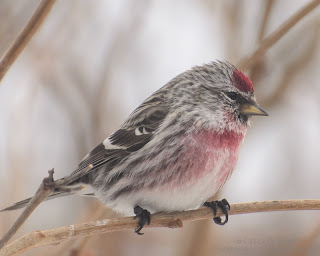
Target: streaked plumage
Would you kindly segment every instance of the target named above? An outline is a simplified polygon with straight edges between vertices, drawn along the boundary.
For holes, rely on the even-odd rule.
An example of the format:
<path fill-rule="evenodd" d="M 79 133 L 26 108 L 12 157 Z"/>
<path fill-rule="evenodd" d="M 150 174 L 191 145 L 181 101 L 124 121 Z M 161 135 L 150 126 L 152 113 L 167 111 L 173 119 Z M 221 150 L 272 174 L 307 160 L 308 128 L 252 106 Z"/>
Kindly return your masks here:
<path fill-rule="evenodd" d="M 257 106 L 251 81 L 243 73 L 227 62 L 213 62 L 206 65 L 196 67 L 179 75 L 149 97 L 131 114 L 123 125 L 88 154 L 80 163 L 78 168 L 65 179 L 68 186 L 83 183 L 90 189 L 89 195 L 93 195 L 117 212 L 132 215 L 135 206 L 139 206 L 151 212 L 185 210 L 198 208 L 222 186 L 232 173 L 237 161 L 239 147 L 244 138 L 249 123 L 248 117 L 252 115 L 267 115 L 264 111 Z M 90 164 L 94 166 L 91 170 L 80 178 L 73 179 L 74 175 Z M 23 201 L 8 209 L 15 209 L 23 206 L 27 201 Z M 57 192 L 52 197 L 65 195 L 65 193 Z"/>

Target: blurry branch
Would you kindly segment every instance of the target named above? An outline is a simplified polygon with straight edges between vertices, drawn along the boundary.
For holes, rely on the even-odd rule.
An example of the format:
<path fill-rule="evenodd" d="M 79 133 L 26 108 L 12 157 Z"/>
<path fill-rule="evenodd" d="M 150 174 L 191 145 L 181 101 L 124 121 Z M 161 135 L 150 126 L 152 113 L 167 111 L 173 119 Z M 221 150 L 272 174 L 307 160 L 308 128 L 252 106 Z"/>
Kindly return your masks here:
<path fill-rule="evenodd" d="M 130 19 L 127 27 L 118 29 L 108 49 L 102 54 L 101 65 L 103 69 L 98 76 L 97 82 L 97 86 L 95 92 L 94 100 L 89 102 L 88 106 L 91 106 L 93 119 L 91 123 L 93 125 L 92 130 L 95 131 L 94 134 L 98 134 L 98 136 L 94 141 L 101 139 L 101 136 L 105 136 L 104 132 L 105 132 L 103 125 L 101 116 L 105 117 L 105 111 L 103 107 L 104 106 L 107 95 L 106 89 L 109 87 L 105 85 L 110 85 L 110 77 L 112 77 L 112 73 L 117 66 L 119 60 L 123 59 L 125 54 L 129 51 L 132 45 L 132 41 L 138 36 L 141 29 L 145 24 L 145 19 L 148 13 L 147 9 L 150 7 L 150 2 L 146 1 L 134 1 L 129 3 L 126 3 L 127 7 L 126 8 L 130 11 L 127 15 Z"/>
<path fill-rule="evenodd" d="M 274 0 L 267 0 L 266 3 L 263 17 L 261 25 L 259 30 L 258 37 L 258 42 L 261 43 L 265 35 L 265 32 L 266 28 L 270 15 L 274 2 Z"/>
<path fill-rule="evenodd" d="M 223 238 L 219 236 L 219 229 L 214 229 L 212 234 L 211 225 L 208 225 L 208 221 L 203 221 L 196 224 L 198 225 L 193 225 L 193 230 L 190 232 L 186 232 L 188 233 L 189 241 L 185 246 L 180 249 L 184 250 L 178 255 L 185 256 L 192 256 L 196 255 L 201 256 L 208 255 L 208 250 L 210 250 L 210 255 L 219 255 L 218 246 Z M 220 189 L 215 195 L 207 199 L 207 201 L 212 201 L 217 200 L 222 197 Z M 208 242 L 208 237 L 216 237 L 209 244 Z"/>
<path fill-rule="evenodd" d="M 229 60 L 233 63 L 241 57 L 240 54 L 241 45 L 243 42 L 243 40 L 237 40 L 244 33 L 243 28 L 243 23 L 242 25 L 243 19 L 244 9 L 242 1 L 236 0 L 231 2 L 229 1 L 219 1 L 222 5 L 223 21 L 222 21 L 224 32 L 225 55 L 226 55 L 228 60 Z M 216 15 L 217 7 L 213 7 L 211 18 L 212 16 L 213 20 Z M 217 1 L 206 1 L 209 2 L 219 2 Z M 237 43 L 235 44 L 235 40 Z"/>
<path fill-rule="evenodd" d="M 274 3 L 274 0 L 267 0 L 264 7 L 261 24 L 259 28 L 258 29 L 258 34 L 257 41 L 258 45 L 262 45 L 261 44 L 265 35 L 266 28 L 269 20 L 271 11 Z M 263 75 L 265 67 L 265 60 L 262 56 L 259 60 L 254 63 L 247 72 L 249 75 L 254 84 L 261 79 L 262 74 Z"/>
<path fill-rule="evenodd" d="M 291 81 L 293 81 L 297 75 L 302 73 L 307 66 L 308 63 L 312 60 L 315 55 L 315 51 L 316 51 L 319 44 L 319 35 L 320 37 L 319 31 L 320 23 L 318 19 L 317 19 L 315 24 L 311 28 L 310 34 L 311 34 L 310 42 L 305 51 L 298 59 L 289 64 L 287 68 L 282 72 L 282 76 L 279 83 L 276 88 L 273 92 L 263 103 L 264 107 L 269 107 L 273 105 L 280 100 L 282 96 L 286 93 L 288 88 L 290 88 Z"/>
<path fill-rule="evenodd" d="M 81 122 L 82 115 L 79 115 L 79 105 L 84 105 L 90 114 L 90 121 L 86 120 L 86 128 L 89 127 L 90 135 L 88 140 L 94 144 L 104 138 L 106 130 L 106 126 L 103 122 L 106 118 L 106 110 L 104 105 L 108 96 L 108 91 L 110 83 L 110 79 L 116 68 L 117 70 L 119 61 L 125 59 L 132 46 L 132 42 L 139 34 L 140 29 L 145 25 L 144 21 L 147 16 L 147 9 L 150 5 L 150 1 L 131 1 L 125 4 L 124 15 L 127 17 L 126 26 L 119 25 L 115 28 L 113 33 L 105 47 L 99 54 L 100 57 L 98 66 L 99 68 L 95 70 L 94 79 L 90 79 L 88 75 L 88 70 L 83 68 L 83 63 L 79 63 L 67 62 L 74 59 L 67 59 L 65 67 L 66 74 L 70 80 L 68 87 L 72 89 L 72 93 L 66 95 L 64 87 L 56 88 L 60 84 L 64 85 L 65 82 L 60 82 L 56 84 L 52 88 L 59 99 L 68 113 L 69 119 L 74 119 L 77 123 Z M 76 102 L 71 100 L 75 97 L 79 99 Z M 88 147 L 76 147 L 79 148 L 88 150 Z M 80 125 L 73 125 L 79 130 Z M 121 24 L 121 22 L 115 22 L 115 24 Z M 79 139 L 83 141 L 83 136 Z M 78 136 L 76 136 L 78 141 Z"/>
<path fill-rule="evenodd" d="M 308 255 L 308 251 L 310 250 L 312 246 L 316 241 L 319 236 L 320 232 L 320 222 L 318 222 L 312 230 L 312 231 L 307 234 L 302 238 L 300 242 L 297 243 L 291 251 L 287 254 L 285 255 L 290 256 L 301 256 Z"/>
<path fill-rule="evenodd" d="M 18 230 L 26 220 L 40 203 L 48 197 L 51 192 L 51 189 L 46 185 L 53 181 L 53 170 L 49 170 L 49 177 L 43 179 L 43 181 L 39 187 L 35 194 L 26 207 L 22 213 L 9 230 L 0 241 L 0 250 L 10 239 Z"/>
<path fill-rule="evenodd" d="M 219 229 L 214 229 L 214 233 L 212 237 L 216 237 L 209 242 L 208 244 L 208 239 L 211 235 L 212 227 L 211 225 L 208 225 L 208 221 L 203 221 L 198 223 L 196 224 L 198 225 L 193 225 L 193 229 L 192 232 L 185 232 L 190 236 L 191 234 L 191 238 L 189 238 L 189 242 L 180 248 L 180 250 L 183 249 L 183 251 L 178 255 L 188 256 L 192 256 L 196 255 L 201 256 L 208 255 L 208 251 L 210 248 L 210 255 L 216 255 L 220 254 L 218 253 L 216 248 L 219 243 L 221 243 L 219 235 L 218 236 Z"/>
<path fill-rule="evenodd" d="M 105 219 L 87 223 L 71 225 L 49 230 L 35 231 L 25 235 L 9 244 L 0 250 L 0 256 L 9 255 L 15 255 L 40 246 L 56 244 L 66 241 L 88 236 L 109 232 L 111 232 L 136 228 L 138 222 L 132 217 L 122 217 L 120 218 Z M 320 200 L 285 200 L 281 201 L 265 201 L 244 203 L 240 203 L 231 205 L 230 215 L 249 213 L 267 212 L 274 211 L 303 210 L 320 210 Z M 152 215 L 152 219 L 150 225 L 144 228 L 155 227 L 180 228 L 183 227 L 183 222 L 196 221 L 214 217 L 213 216 L 212 210 L 208 208 L 201 208 L 197 210 L 169 213 L 156 213 Z M 223 213 L 219 210 L 216 216 L 221 216 Z"/>
<path fill-rule="evenodd" d="M 28 43 L 39 27 L 42 23 L 45 18 L 48 14 L 56 0 L 42 0 L 34 14 L 26 26 L 13 43 L 0 62 L 0 83 L 3 78 L 8 70 L 12 65 L 17 58 Z"/>
<path fill-rule="evenodd" d="M 293 15 L 286 21 L 275 31 L 270 35 L 267 37 L 262 41 L 260 46 L 254 53 L 240 61 L 240 62 L 237 66 L 242 70 L 247 70 L 251 68 L 256 62 L 260 60 L 261 57 L 265 54 L 267 50 L 271 47 L 295 25 L 303 18 L 313 10 L 320 4 L 320 0 L 313 0 L 298 11 Z"/>
<path fill-rule="evenodd" d="M 87 136 L 84 136 L 85 132 L 85 126 L 81 121 L 82 113 L 79 109 L 79 106 L 73 103 L 72 99 L 73 93 L 67 93 L 66 87 L 64 81 L 60 81 L 62 76 L 57 76 L 54 79 L 50 78 L 48 73 L 43 73 L 43 80 L 46 81 L 46 89 L 50 90 L 50 94 L 54 97 L 59 106 L 63 107 L 63 111 L 72 125 L 72 134 L 73 140 L 77 143 L 74 152 L 77 152 L 77 159 L 82 159 L 87 152 L 90 147 L 87 140 Z M 83 103 L 82 99 L 76 102 Z M 76 89 L 72 91 L 77 91 Z"/>

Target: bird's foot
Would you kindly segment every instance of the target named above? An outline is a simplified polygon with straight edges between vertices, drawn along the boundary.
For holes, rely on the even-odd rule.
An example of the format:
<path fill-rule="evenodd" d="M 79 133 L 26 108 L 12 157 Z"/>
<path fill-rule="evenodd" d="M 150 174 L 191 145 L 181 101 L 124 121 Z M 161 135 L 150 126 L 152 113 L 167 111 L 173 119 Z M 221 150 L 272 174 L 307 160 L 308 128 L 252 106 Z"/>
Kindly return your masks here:
<path fill-rule="evenodd" d="M 221 201 L 218 200 L 209 202 L 205 202 L 204 205 L 205 206 L 210 208 L 213 210 L 214 216 L 216 216 L 218 208 L 220 208 L 224 214 L 225 216 L 225 221 L 224 219 L 223 223 L 221 217 L 214 217 L 213 219 L 215 223 L 219 225 L 223 225 L 227 223 L 228 221 L 228 211 L 230 210 L 230 206 L 227 200 L 226 199 L 222 199 Z"/>
<path fill-rule="evenodd" d="M 135 206 L 134 208 L 134 212 L 136 216 L 135 215 L 134 219 L 138 218 L 139 219 L 138 224 L 138 228 L 134 230 L 138 235 L 142 235 L 145 234 L 140 232 L 146 223 L 149 225 L 151 220 L 151 215 L 149 211 L 144 209 L 139 206 Z"/>

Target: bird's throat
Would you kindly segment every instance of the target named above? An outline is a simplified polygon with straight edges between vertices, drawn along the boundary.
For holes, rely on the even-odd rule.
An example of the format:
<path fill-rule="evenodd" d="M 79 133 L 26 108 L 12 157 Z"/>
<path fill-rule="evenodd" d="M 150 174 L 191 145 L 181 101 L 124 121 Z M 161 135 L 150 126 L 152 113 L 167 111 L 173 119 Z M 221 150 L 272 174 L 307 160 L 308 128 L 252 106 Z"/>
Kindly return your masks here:
<path fill-rule="evenodd" d="M 225 149 L 235 151 L 237 151 L 240 145 L 244 138 L 245 132 L 246 131 L 238 133 L 234 131 L 213 132 L 211 131 L 202 131 L 193 135 L 193 139 L 195 140 L 197 145 L 201 144 L 205 147 L 212 149 Z"/>

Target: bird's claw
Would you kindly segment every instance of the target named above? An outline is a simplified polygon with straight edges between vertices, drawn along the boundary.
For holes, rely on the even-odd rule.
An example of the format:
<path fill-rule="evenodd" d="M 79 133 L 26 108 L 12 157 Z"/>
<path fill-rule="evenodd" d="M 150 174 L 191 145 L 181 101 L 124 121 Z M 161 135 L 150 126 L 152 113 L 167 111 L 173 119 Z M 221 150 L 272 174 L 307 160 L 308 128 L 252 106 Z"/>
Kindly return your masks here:
<path fill-rule="evenodd" d="M 151 215 L 149 211 L 144 209 L 139 206 L 135 206 L 134 211 L 135 215 L 134 219 L 138 218 L 139 219 L 138 224 L 138 228 L 134 230 L 138 235 L 142 235 L 145 234 L 140 232 L 146 223 L 149 225 L 151 220 Z"/>
<path fill-rule="evenodd" d="M 213 219 L 215 223 L 219 225 L 223 225 L 227 223 L 228 221 L 228 212 L 230 209 L 230 205 L 226 199 L 222 199 L 221 201 L 218 200 L 209 202 L 205 202 L 204 205 L 205 206 L 210 208 L 213 210 L 214 216 L 216 216 L 218 208 L 220 208 L 224 214 L 225 216 L 225 221 L 224 219 L 223 223 L 221 217 L 214 217 Z"/>

